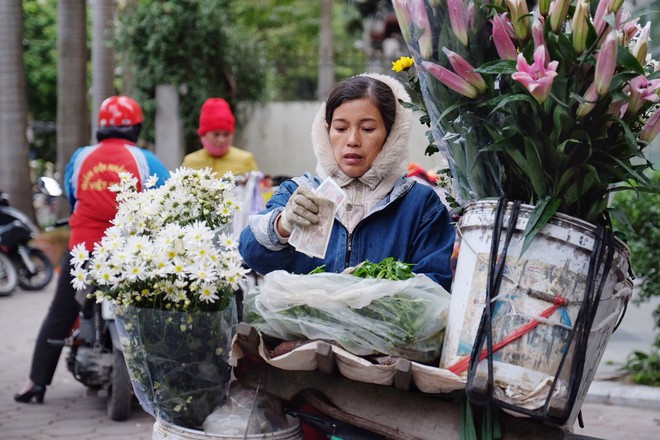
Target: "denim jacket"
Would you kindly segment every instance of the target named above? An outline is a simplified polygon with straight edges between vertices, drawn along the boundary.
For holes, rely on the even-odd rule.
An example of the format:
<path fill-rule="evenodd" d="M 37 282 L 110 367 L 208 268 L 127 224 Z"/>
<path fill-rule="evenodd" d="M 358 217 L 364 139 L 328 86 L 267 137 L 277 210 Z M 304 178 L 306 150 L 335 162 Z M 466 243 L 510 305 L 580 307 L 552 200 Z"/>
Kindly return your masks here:
<path fill-rule="evenodd" d="M 455 237 L 454 229 L 450 223 L 450 215 L 440 199 L 430 187 L 422 185 L 402 176 L 396 183 L 392 191 L 375 206 L 372 210 L 358 225 L 352 234 L 335 218 L 325 259 L 313 258 L 297 251 L 290 245 L 280 243 L 274 229 L 274 222 L 299 184 L 305 184 L 313 188 L 317 188 L 322 180 L 307 173 L 303 176 L 283 183 L 278 193 L 269 200 L 265 210 L 250 218 L 250 226 L 244 229 L 239 239 L 239 251 L 249 267 L 262 274 L 280 269 L 299 274 L 305 274 L 324 264 L 326 272 L 338 272 L 367 260 L 377 263 L 388 257 L 414 264 L 413 271 L 428 276 L 449 291 L 451 283 L 450 259 Z"/>

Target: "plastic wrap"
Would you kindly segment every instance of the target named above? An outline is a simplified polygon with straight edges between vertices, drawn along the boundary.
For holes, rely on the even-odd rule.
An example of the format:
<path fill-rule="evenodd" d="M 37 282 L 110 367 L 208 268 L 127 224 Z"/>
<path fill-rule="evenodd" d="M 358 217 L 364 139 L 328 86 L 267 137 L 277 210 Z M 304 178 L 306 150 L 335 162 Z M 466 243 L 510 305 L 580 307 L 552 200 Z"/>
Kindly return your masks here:
<path fill-rule="evenodd" d="M 127 306 L 115 306 L 116 321 L 124 355 L 135 394 L 144 410 L 153 416 L 182 427 L 199 429 L 207 416 L 225 400 L 231 371 L 228 360 L 230 346 L 236 323 L 236 309 L 233 298 L 228 308 L 218 312 L 177 312 Z"/>
<path fill-rule="evenodd" d="M 396 281 L 383 279 L 361 278 L 346 274 L 324 273 L 308 275 L 295 275 L 282 271 L 275 271 L 266 275 L 263 284 L 252 289 L 245 299 L 245 321 L 266 335 L 285 340 L 304 339 L 321 339 L 332 340 L 351 353 L 362 356 L 380 353 L 422 362 L 430 362 L 439 356 L 443 340 L 450 295 L 440 286 L 424 275 L 416 275 L 408 280 Z"/>

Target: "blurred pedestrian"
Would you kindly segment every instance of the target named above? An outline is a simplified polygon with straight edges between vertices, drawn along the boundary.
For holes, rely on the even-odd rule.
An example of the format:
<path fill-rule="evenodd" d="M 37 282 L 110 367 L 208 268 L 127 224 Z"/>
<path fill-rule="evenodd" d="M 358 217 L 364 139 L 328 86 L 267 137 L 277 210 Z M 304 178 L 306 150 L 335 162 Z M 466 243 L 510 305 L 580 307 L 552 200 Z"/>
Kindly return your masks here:
<path fill-rule="evenodd" d="M 198 133 L 202 148 L 185 156 L 182 166 L 197 169 L 209 167 L 220 177 L 229 171 L 237 176 L 260 170 L 252 153 L 240 149 L 232 145 L 235 131 L 235 118 L 227 101 L 221 98 L 208 98 L 202 106 L 199 121 Z"/>

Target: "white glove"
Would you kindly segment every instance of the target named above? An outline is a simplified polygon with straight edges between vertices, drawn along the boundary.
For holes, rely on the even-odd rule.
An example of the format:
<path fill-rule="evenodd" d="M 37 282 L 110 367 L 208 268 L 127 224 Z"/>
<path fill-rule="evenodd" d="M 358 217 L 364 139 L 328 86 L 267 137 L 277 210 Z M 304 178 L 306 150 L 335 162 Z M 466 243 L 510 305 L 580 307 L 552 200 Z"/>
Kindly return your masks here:
<path fill-rule="evenodd" d="M 281 216 L 281 225 L 284 230 L 291 233 L 295 227 L 302 227 L 314 224 L 318 224 L 320 220 L 318 216 L 319 208 L 317 201 L 319 199 L 307 187 L 300 185 L 292 195 L 287 203 Z"/>

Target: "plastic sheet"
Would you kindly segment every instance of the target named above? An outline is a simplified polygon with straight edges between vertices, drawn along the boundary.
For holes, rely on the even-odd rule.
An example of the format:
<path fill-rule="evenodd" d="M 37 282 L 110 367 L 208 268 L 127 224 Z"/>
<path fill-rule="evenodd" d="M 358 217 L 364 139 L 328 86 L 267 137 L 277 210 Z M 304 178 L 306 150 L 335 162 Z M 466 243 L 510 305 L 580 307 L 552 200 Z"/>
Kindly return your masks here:
<path fill-rule="evenodd" d="M 440 355 L 449 304 L 450 296 L 442 287 L 423 275 L 416 275 L 408 280 L 396 281 L 381 279 L 365 279 L 346 274 L 324 273 L 308 275 L 295 275 L 282 271 L 275 271 L 266 275 L 263 284 L 251 290 L 245 299 L 245 321 L 266 335 L 286 340 L 303 339 L 321 339 L 332 340 L 351 353 L 362 356 L 380 353 L 422 362 L 431 362 Z"/>

